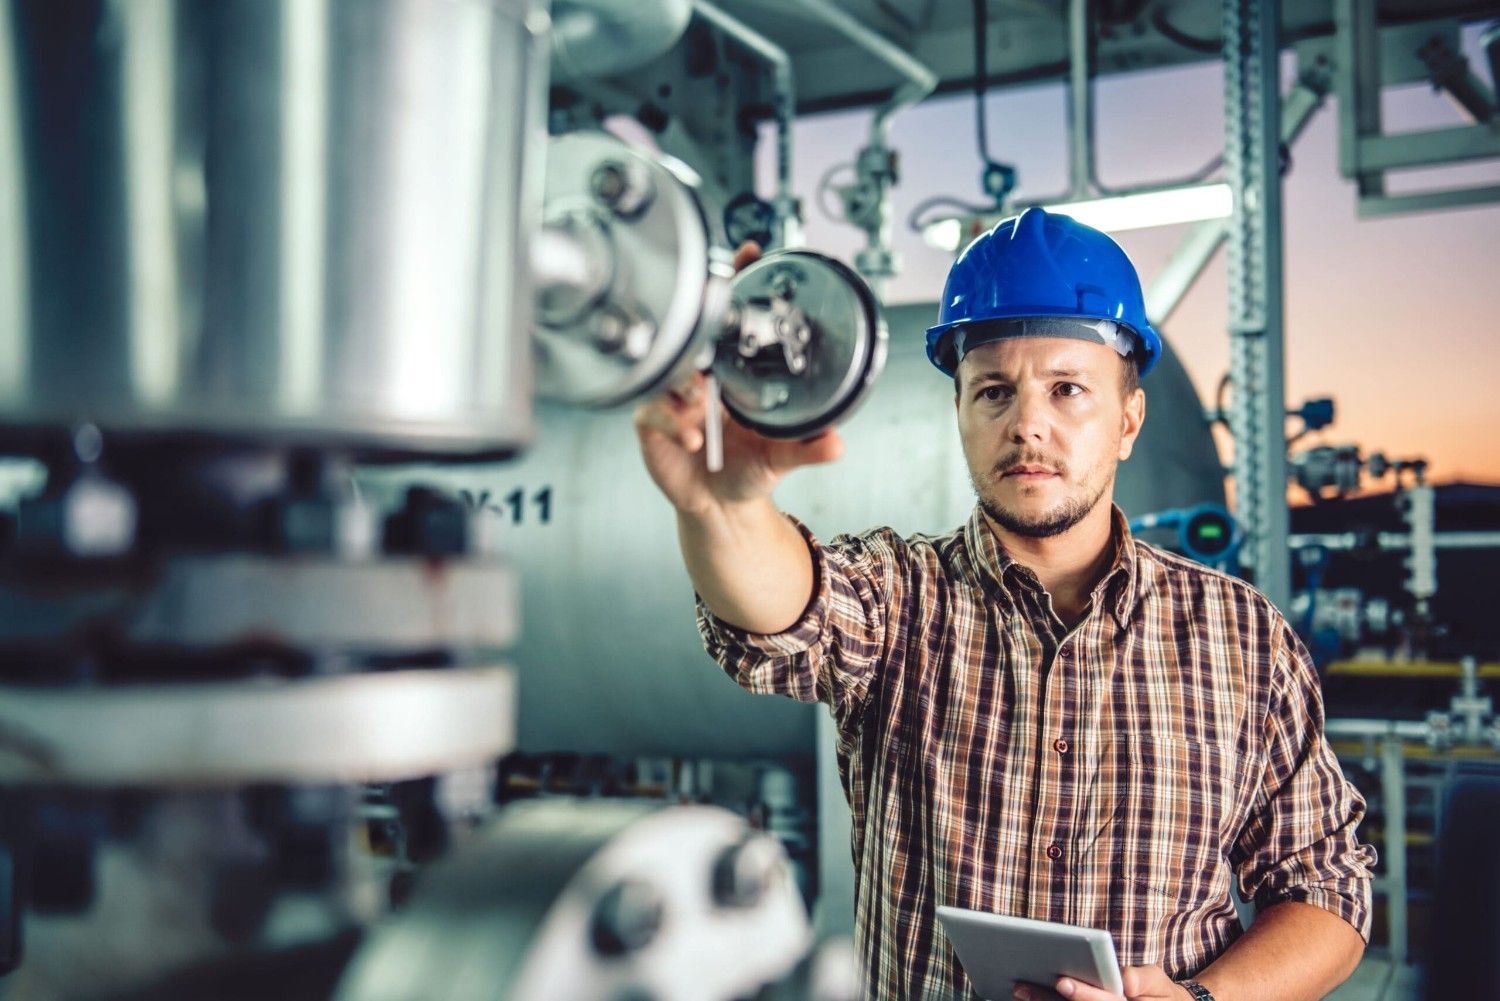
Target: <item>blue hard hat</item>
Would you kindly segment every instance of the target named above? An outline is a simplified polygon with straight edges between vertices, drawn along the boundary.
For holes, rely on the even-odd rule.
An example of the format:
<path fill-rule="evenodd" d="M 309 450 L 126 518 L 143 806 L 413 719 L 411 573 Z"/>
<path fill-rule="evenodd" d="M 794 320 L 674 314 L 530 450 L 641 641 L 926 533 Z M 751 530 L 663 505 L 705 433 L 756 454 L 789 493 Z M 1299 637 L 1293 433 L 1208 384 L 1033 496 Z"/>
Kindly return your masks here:
<path fill-rule="evenodd" d="M 967 350 L 989 341 L 1022 336 L 1070 337 L 1108 344 L 1123 354 L 1134 354 L 1142 376 L 1151 370 L 1162 350 L 1161 339 L 1146 318 L 1142 290 L 1135 268 L 1119 245 L 1108 236 L 1065 215 L 1031 207 L 974 239 L 953 264 L 945 285 L 938 323 L 927 330 L 927 353 L 934 366 L 951 377 Z"/>

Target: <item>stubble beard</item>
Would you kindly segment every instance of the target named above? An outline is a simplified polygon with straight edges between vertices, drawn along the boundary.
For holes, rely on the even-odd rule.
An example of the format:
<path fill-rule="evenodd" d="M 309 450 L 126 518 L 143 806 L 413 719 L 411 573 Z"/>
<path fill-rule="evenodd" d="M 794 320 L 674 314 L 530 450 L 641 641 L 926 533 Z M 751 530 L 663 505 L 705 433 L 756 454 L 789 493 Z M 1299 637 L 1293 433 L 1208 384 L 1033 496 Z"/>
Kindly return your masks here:
<path fill-rule="evenodd" d="M 1037 539 L 1054 537 L 1067 531 L 1082 521 L 1098 504 L 1103 497 L 1108 484 L 1107 479 L 1089 496 L 1085 494 L 1067 498 L 1051 510 L 1030 517 L 1005 509 L 994 496 L 988 496 L 976 479 L 973 484 L 981 508 L 992 521 L 1007 531 L 1021 537 Z"/>

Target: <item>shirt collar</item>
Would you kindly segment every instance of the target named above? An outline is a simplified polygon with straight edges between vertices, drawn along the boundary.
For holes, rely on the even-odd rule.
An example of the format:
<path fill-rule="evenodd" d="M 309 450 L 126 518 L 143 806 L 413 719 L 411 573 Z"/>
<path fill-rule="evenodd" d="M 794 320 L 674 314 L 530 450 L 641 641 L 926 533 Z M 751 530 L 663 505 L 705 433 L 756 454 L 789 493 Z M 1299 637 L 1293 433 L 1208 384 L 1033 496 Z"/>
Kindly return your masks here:
<path fill-rule="evenodd" d="M 1125 628 L 1135 604 L 1137 573 L 1137 548 L 1125 515 L 1117 505 L 1112 505 L 1112 533 L 1115 555 L 1110 569 L 1096 586 L 1094 594 L 1097 599 L 1109 602 L 1110 610 L 1120 627 Z M 1036 586 L 1035 578 L 1031 571 L 1013 558 L 989 527 L 980 507 L 976 505 L 964 530 L 970 552 L 976 555 L 981 577 L 988 577 L 1006 598 L 1014 601 L 1014 586 Z"/>

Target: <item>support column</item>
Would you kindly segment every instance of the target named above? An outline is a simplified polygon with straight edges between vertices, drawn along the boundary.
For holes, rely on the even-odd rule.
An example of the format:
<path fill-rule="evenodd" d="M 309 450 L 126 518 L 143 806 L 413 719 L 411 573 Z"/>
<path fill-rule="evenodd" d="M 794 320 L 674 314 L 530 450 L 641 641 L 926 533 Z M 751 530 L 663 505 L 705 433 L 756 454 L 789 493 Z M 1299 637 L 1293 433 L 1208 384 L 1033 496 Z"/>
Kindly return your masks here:
<path fill-rule="evenodd" d="M 1279 0 L 1225 0 L 1224 13 L 1225 119 L 1225 175 L 1233 190 L 1234 208 L 1228 237 L 1229 325 L 1233 395 L 1230 423 L 1234 436 L 1234 509 L 1247 534 L 1241 557 L 1254 583 L 1284 612 L 1290 607 L 1289 516 L 1286 499 L 1285 398 L 1283 353 L 1282 198 L 1279 163 Z"/>

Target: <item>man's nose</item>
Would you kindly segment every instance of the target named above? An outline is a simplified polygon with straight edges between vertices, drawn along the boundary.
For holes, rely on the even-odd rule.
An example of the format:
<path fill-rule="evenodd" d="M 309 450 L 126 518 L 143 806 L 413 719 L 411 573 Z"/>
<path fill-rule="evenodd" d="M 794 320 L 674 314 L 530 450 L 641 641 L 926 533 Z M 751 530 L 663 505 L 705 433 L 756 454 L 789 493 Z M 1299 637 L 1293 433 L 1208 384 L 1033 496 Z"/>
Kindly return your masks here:
<path fill-rule="evenodd" d="M 1045 440 L 1049 426 L 1045 406 L 1045 398 L 1042 393 L 1023 391 L 1018 392 L 1009 413 L 1009 424 L 1006 430 L 1009 441 L 1018 444 Z"/>

